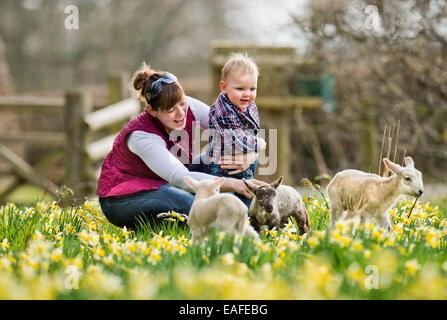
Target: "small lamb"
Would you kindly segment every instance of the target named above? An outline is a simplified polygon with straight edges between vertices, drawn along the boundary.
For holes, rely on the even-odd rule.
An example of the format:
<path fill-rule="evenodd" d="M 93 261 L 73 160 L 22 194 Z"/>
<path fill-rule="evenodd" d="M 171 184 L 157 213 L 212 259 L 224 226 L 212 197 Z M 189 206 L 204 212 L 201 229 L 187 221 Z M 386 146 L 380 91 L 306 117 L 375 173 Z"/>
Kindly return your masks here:
<path fill-rule="evenodd" d="M 269 228 L 278 227 L 286 222 L 290 216 L 294 217 L 299 227 L 301 234 L 309 232 L 310 224 L 309 216 L 301 196 L 292 186 L 281 185 L 283 178 L 282 176 L 270 184 L 263 185 L 258 187 L 248 180 L 242 179 L 246 185 L 255 195 L 250 207 L 250 215 L 257 221 L 253 221 L 261 225 L 268 225 Z"/>
<path fill-rule="evenodd" d="M 345 170 L 337 173 L 327 187 L 327 191 L 329 196 L 331 209 L 330 222 L 330 227 L 333 227 L 346 209 L 348 218 L 356 215 L 360 215 L 361 223 L 364 223 L 366 218 L 375 218 L 379 225 L 391 230 L 392 228 L 390 217 L 387 211 L 394 203 L 399 195 L 408 195 L 418 197 L 422 195 L 424 190 L 421 172 L 414 168 L 414 160 L 410 157 L 405 157 L 405 167 L 396 164 L 386 158 L 383 159 L 385 166 L 394 174 L 389 177 L 382 177 L 378 175 L 364 172 L 357 170 Z"/>
<path fill-rule="evenodd" d="M 191 177 L 187 176 L 183 179 L 195 192 L 195 196 L 188 219 L 188 224 L 192 233 L 192 242 L 195 243 L 203 239 L 203 238 L 210 229 L 215 228 L 222 230 L 229 233 L 236 233 L 253 237 L 259 239 L 258 234 L 248 222 L 248 208 L 241 200 L 234 195 L 229 193 L 219 193 L 220 188 L 224 182 L 226 178 L 206 179 L 199 182 Z"/>

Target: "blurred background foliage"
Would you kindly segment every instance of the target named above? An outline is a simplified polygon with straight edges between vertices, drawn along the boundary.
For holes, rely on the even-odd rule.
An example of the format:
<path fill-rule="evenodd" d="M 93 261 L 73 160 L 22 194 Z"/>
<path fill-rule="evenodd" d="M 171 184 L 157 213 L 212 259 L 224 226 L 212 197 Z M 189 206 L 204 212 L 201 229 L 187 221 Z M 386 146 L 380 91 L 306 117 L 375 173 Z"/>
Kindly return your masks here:
<path fill-rule="evenodd" d="M 207 69 L 207 56 L 209 49 L 209 43 L 212 39 L 230 37 L 234 31 L 226 16 L 228 1 L 147 0 L 143 1 L 105 0 L 60 1 L 56 0 L 26 0 L 22 1 L 2 0 L 0 14 L 0 35 L 6 47 L 6 57 L 17 93 L 47 89 L 67 88 L 87 83 L 103 83 L 107 72 L 115 70 L 124 70 L 133 71 L 145 60 L 156 68 L 174 70 L 181 75 L 203 75 Z M 79 10 L 79 30 L 66 30 L 63 23 L 68 15 L 63 10 L 69 5 L 76 5 Z"/>
<path fill-rule="evenodd" d="M 359 151 L 364 145 L 362 137 L 366 134 L 376 151 L 371 156 L 369 168 L 362 168 L 376 173 L 384 126 L 393 127 L 400 120 L 397 161 L 401 161 L 404 153 L 412 156 L 426 178 L 446 182 L 447 170 L 447 5 L 443 0 L 372 0 L 260 1 L 216 0 L 71 0 L 0 0 L 0 94 L 60 94 L 71 87 L 104 85 L 109 73 L 116 71 L 134 72 L 143 61 L 160 70 L 168 70 L 176 74 L 189 94 L 211 104 L 214 98 L 209 95 L 210 89 L 214 84 L 210 83 L 210 43 L 217 38 L 254 44 L 285 45 L 295 47 L 300 55 L 322 59 L 325 63 L 325 75 L 332 74 L 335 80 L 336 111 L 311 114 L 303 114 L 293 129 L 294 157 L 297 181 L 304 176 L 312 177 L 327 170 L 330 175 L 344 168 L 360 168 L 363 162 Z M 64 29 L 65 11 L 67 5 L 76 5 L 79 10 L 79 30 Z M 364 23 L 368 15 L 364 9 L 369 5 L 377 6 L 380 19 L 378 28 L 367 28 Z M 320 163 L 315 162 L 315 147 L 310 137 L 319 139 Z M 298 125 L 304 121 L 315 129 L 314 136 Z"/>
<path fill-rule="evenodd" d="M 427 177 L 445 181 L 447 165 L 447 2 L 437 0 L 392 1 L 376 0 L 363 1 L 349 0 L 340 0 L 328 1 L 309 1 L 306 11 L 300 14 L 293 14 L 296 27 L 303 32 L 308 43 L 307 54 L 322 57 L 328 62 L 328 72 L 333 73 L 337 81 L 337 112 L 323 121 L 319 131 L 324 136 L 322 145 L 331 156 L 326 157 L 329 168 L 338 169 L 349 167 L 359 167 L 361 162 L 359 150 L 365 145 L 359 145 L 359 141 L 365 133 L 363 129 L 372 121 L 374 130 L 371 142 L 377 150 L 371 163 L 372 171 L 377 172 L 381 142 L 385 125 L 392 128 L 400 121 L 397 160 L 401 160 L 404 154 L 411 155 Z M 378 28 L 367 28 L 364 21 L 368 15 L 365 10 L 368 5 L 376 5 L 380 18 Z"/>

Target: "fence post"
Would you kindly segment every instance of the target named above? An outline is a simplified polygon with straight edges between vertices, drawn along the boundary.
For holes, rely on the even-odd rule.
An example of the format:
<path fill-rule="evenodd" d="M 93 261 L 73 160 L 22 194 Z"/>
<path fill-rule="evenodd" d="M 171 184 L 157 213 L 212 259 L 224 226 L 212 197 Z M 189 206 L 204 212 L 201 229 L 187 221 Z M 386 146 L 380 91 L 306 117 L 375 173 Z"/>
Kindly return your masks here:
<path fill-rule="evenodd" d="M 74 90 L 66 93 L 66 102 L 64 120 L 66 135 L 66 166 L 65 179 L 67 186 L 71 188 L 75 193 L 75 198 L 82 198 L 88 194 L 88 176 L 89 160 L 86 154 L 87 134 L 87 128 L 84 119 L 85 115 L 92 111 L 92 100 L 90 95 L 86 92 L 78 90 Z"/>
<path fill-rule="evenodd" d="M 129 97 L 129 85 L 130 81 L 128 73 L 123 71 L 124 72 L 116 72 L 109 75 L 108 80 L 109 100 L 109 104 L 113 104 L 125 99 Z"/>

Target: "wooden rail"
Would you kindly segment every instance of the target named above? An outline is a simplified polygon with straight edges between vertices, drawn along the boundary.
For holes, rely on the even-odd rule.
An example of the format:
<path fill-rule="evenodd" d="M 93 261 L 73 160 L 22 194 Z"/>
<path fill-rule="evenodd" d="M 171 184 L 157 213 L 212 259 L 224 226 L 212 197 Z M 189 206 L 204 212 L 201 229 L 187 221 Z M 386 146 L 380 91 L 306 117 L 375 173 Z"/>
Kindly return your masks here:
<path fill-rule="evenodd" d="M 22 96 L 0 96 L 0 111 L 6 110 L 10 110 L 15 111 L 20 110 L 20 112 L 41 112 L 44 108 L 46 112 L 61 111 L 65 104 L 65 98 L 59 97 L 44 97 Z"/>
<path fill-rule="evenodd" d="M 5 132 L 0 135 L 0 160 L 8 165 L 9 169 L 6 173 L 14 174 L 14 180 L 0 194 L 0 202 L 4 201 L 7 195 L 24 183 L 28 183 L 38 186 L 54 196 L 58 195 L 58 184 L 65 184 L 74 190 L 76 198 L 81 198 L 95 192 L 97 173 L 92 176 L 92 167 L 102 161 L 108 152 L 112 149 L 113 141 L 123 124 L 139 113 L 142 109 L 141 104 L 134 98 L 128 98 L 129 94 L 126 86 L 128 78 L 126 74 L 120 73 L 110 76 L 108 82 L 111 93 L 108 106 L 95 110 L 90 93 L 84 90 L 75 90 L 67 92 L 64 97 L 0 96 L 0 113 L 4 111 L 26 113 L 60 113 L 63 117 L 63 131 L 41 131 Z M 50 146 L 64 148 L 65 152 L 64 159 L 65 172 L 63 180 L 56 183 L 42 176 L 23 159 L 6 146 L 9 143 L 19 143 Z"/>
<path fill-rule="evenodd" d="M 48 132 L 38 131 L 30 131 L 26 132 L 20 132 L 22 133 L 14 132 L 3 133 L 0 137 L 0 143 L 7 143 L 16 142 L 14 143 L 23 142 L 29 144 L 43 144 L 41 143 L 50 144 L 56 146 L 63 146 L 65 143 L 65 134 L 62 132 L 54 132 L 46 131 Z"/>
<path fill-rule="evenodd" d="M 86 123 L 91 131 L 97 131 L 121 121 L 127 119 L 134 117 L 141 110 L 141 106 L 136 99 L 129 98 L 94 112 L 85 115 L 84 119 Z"/>

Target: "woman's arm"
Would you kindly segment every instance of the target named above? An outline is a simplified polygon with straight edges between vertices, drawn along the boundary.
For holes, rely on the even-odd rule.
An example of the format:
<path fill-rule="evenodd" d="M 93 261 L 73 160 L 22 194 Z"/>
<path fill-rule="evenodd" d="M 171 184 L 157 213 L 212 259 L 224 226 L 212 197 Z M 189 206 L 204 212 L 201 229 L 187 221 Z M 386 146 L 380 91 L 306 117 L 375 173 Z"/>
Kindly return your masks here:
<path fill-rule="evenodd" d="M 199 181 L 205 179 L 215 178 L 214 176 L 199 172 L 190 172 L 181 161 L 174 156 L 166 147 L 165 143 L 162 138 L 157 135 L 141 131 L 134 131 L 129 137 L 127 143 L 129 150 L 141 158 L 150 169 L 161 178 L 174 186 L 189 192 L 193 191 L 184 181 L 184 176 L 190 176 Z"/>
<path fill-rule="evenodd" d="M 150 169 L 160 177 L 172 185 L 189 192 L 194 192 L 184 181 L 184 176 L 190 176 L 199 181 L 205 179 L 215 179 L 215 176 L 200 172 L 190 171 L 173 155 L 170 153 L 161 137 L 156 135 L 141 131 L 134 131 L 129 137 L 127 143 L 130 151 L 134 153 L 140 157 Z M 246 196 L 253 197 L 252 193 L 245 185 L 242 180 L 227 178 L 224 184 L 221 188 L 222 192 L 236 192 Z"/>

